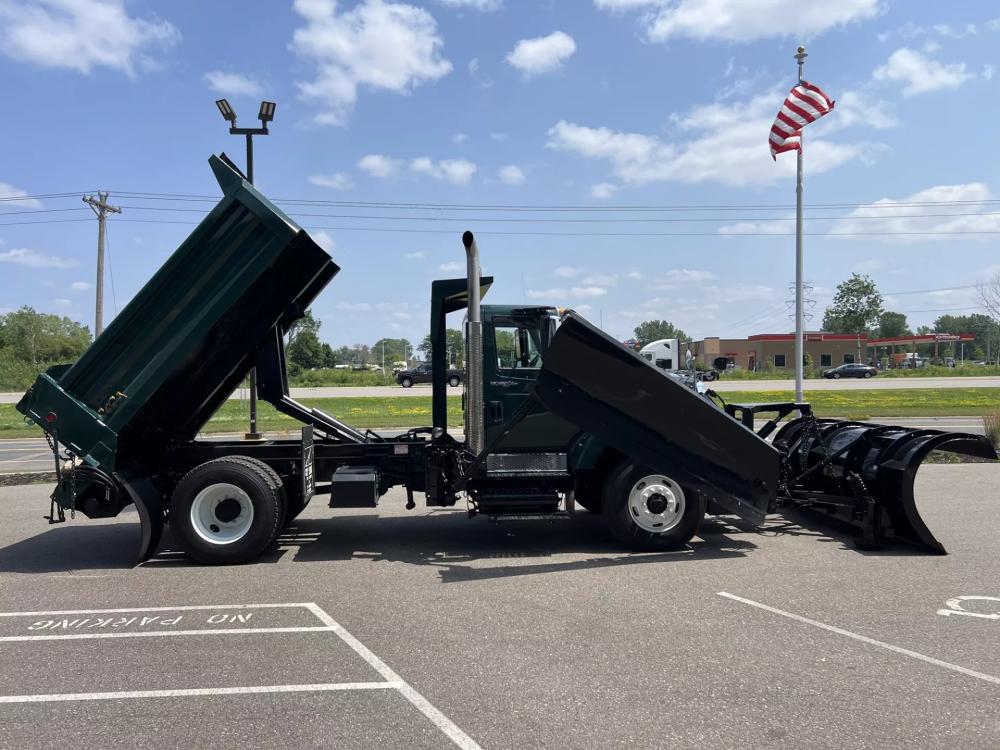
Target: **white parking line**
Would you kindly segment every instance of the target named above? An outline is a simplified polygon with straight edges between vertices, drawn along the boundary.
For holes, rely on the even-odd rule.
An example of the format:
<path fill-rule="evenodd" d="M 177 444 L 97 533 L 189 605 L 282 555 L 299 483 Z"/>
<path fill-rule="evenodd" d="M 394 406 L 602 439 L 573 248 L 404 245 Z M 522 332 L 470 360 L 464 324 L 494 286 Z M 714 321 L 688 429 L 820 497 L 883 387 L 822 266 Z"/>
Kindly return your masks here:
<path fill-rule="evenodd" d="M 380 675 L 385 681 L 373 682 L 202 688 L 158 690 L 22 695 L 0 696 L 0 704 L 17 704 L 47 702 L 189 697 L 198 696 L 396 689 L 458 747 L 464 750 L 483 750 L 474 740 L 315 603 L 282 603 L 278 604 L 226 605 L 188 605 L 165 607 L 13 612 L 0 612 L 0 618 L 33 617 L 216 610 L 280 609 L 301 608 L 307 610 L 323 624 L 318 626 L 200 629 L 196 630 L 80 633 L 8 636 L 0 637 L 0 642 L 12 642 L 191 635 L 189 636 L 266 633 L 333 632 Z"/>
<path fill-rule="evenodd" d="M 940 667 L 988 682 L 993 684 L 1000 685 L 1000 677 L 989 675 L 890 644 L 880 641 L 834 626 L 830 625 L 725 592 L 717 592 L 719 596 L 751 606 L 800 622 L 810 625 L 906 656 Z"/>
<path fill-rule="evenodd" d="M 333 629 L 344 642 L 361 657 L 387 681 L 401 683 L 399 689 L 403 696 L 459 747 L 463 750 L 481 750 L 480 746 L 470 737 L 428 701 L 425 697 L 404 681 L 384 662 L 341 626 L 328 614 L 315 603 L 305 605 L 322 621 Z"/>
<path fill-rule="evenodd" d="M 133 613 L 142 612 L 164 612 L 210 610 L 276 609 L 297 608 L 309 609 L 311 605 L 307 603 L 271 603 L 267 604 L 234 604 L 212 605 L 184 605 L 169 607 L 152 607 L 78 610 L 7 612 L 0 612 L 0 617 L 35 617 L 89 614 Z"/>
<path fill-rule="evenodd" d="M 81 640 L 115 638 L 154 637 L 220 635 L 276 633 L 316 632 L 333 631 L 332 627 L 324 626 L 299 626 L 279 627 L 202 629 L 167 631 L 152 631 L 130 632 L 126 631 L 58 634 L 26 635 L 16 636 L 0 636 L 0 642 L 54 641 L 63 640 Z"/>
<path fill-rule="evenodd" d="M 156 698 L 170 698 L 204 696 L 309 692 L 400 689 L 402 684 L 391 682 L 361 682 L 359 683 L 335 683 L 287 685 L 207 688 L 161 690 L 52 694 L 0 696 L 0 704 L 37 703 L 54 702 Z"/>

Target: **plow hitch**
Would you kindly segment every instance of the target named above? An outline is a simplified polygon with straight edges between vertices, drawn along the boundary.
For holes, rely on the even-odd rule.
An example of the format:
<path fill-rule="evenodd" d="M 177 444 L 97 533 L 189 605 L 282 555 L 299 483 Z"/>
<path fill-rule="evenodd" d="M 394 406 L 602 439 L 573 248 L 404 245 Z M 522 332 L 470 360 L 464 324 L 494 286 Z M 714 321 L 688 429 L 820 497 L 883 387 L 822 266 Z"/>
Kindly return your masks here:
<path fill-rule="evenodd" d="M 915 478 L 920 465 L 932 451 L 942 451 L 983 459 L 997 459 L 997 452 L 985 437 L 971 434 L 817 418 L 805 409 L 803 416 L 786 423 L 775 435 L 772 444 L 784 454 L 783 487 L 778 499 L 778 506 L 815 510 L 850 524 L 861 530 L 855 544 L 862 549 L 876 549 L 886 542 L 902 541 L 933 553 L 945 554 L 946 550 L 930 531 L 918 511 L 914 492 Z"/>

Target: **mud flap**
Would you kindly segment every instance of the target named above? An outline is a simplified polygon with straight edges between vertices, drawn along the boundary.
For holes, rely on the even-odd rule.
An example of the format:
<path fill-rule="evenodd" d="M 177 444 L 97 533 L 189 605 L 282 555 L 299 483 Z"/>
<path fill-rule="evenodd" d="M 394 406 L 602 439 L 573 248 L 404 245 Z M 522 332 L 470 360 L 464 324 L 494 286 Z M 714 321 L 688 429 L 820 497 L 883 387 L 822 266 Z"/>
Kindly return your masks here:
<path fill-rule="evenodd" d="M 782 455 L 773 446 L 723 412 L 709 400 L 678 383 L 576 314 L 566 314 L 544 355 L 543 364 L 534 394 L 548 410 L 625 454 L 699 492 L 731 512 L 754 524 L 762 523 L 777 493 Z"/>
<path fill-rule="evenodd" d="M 116 474 L 116 479 L 129 496 L 136 508 L 140 521 L 140 540 L 133 562 L 136 566 L 147 560 L 156 552 L 161 540 L 165 524 L 164 510 L 160 494 L 147 477 L 124 477 Z"/>

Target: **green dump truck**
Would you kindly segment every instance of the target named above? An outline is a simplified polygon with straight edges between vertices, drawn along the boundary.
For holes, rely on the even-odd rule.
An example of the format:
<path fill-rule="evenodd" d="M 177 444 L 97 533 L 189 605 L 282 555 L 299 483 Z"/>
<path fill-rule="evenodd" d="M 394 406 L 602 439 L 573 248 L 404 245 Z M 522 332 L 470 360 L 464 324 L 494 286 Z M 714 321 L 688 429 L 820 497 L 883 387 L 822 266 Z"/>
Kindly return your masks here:
<path fill-rule="evenodd" d="M 497 517 L 552 516 L 583 508 L 603 515 L 612 534 L 631 550 L 681 547 L 696 533 L 705 513 L 732 514 L 759 525 L 767 514 L 791 507 L 819 510 L 856 526 L 859 544 L 872 546 L 899 539 L 935 553 L 945 551 L 920 519 L 913 497 L 914 474 L 925 455 L 937 449 L 996 459 L 996 452 L 981 436 L 816 419 L 806 403 L 720 405 L 675 381 L 571 311 L 546 306 L 482 305 L 493 279 L 481 276 L 475 237 L 465 232 L 467 278 L 433 281 L 431 291 L 433 423 L 390 438 L 363 431 L 290 398 L 284 356 L 284 334 L 340 270 L 329 255 L 227 162 L 214 156 L 209 161 L 225 196 L 75 364 L 52 368 L 39 377 L 16 407 L 50 439 L 59 478 L 52 495 L 51 523 L 64 520 L 67 510 L 93 518 L 113 517 L 134 504 L 142 521 L 138 561 L 154 554 L 166 524 L 188 557 L 203 563 L 242 563 L 260 555 L 317 494 L 333 508 L 374 507 L 392 486 L 405 487 L 410 508 L 419 492 L 429 506 L 454 506 L 462 497 L 471 513 Z M 255 366 L 260 397 L 303 424 L 301 438 L 262 441 L 198 440 L 199 431 Z M 445 315 L 466 310 L 465 426 L 460 440 L 448 432 Z M 770 417 L 757 433 L 754 417 Z"/>

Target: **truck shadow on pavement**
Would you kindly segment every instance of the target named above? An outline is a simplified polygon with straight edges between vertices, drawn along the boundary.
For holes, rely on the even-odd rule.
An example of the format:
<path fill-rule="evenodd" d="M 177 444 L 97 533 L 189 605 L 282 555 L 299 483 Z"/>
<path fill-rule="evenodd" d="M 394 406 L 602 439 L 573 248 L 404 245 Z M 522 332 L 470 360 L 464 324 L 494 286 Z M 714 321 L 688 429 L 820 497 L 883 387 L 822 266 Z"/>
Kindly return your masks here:
<path fill-rule="evenodd" d="M 772 517 L 764 527 L 756 530 L 734 519 L 708 518 L 697 536 L 681 550 L 643 553 L 625 551 L 606 531 L 601 518 L 581 511 L 568 520 L 546 521 L 491 522 L 484 518 L 469 520 L 460 512 L 433 512 L 410 516 L 379 517 L 367 515 L 299 519 L 282 532 L 275 546 L 250 565 L 288 564 L 365 560 L 375 563 L 393 562 L 438 567 L 441 583 L 458 582 L 654 563 L 674 563 L 744 557 L 758 549 L 760 541 L 779 536 L 810 537 L 821 543 L 835 543 L 856 553 L 850 531 L 825 522 L 820 529 L 808 516 Z M 0 573 L 72 573 L 78 571 L 113 570 L 126 571 L 133 567 L 140 527 L 125 514 L 116 522 L 68 522 L 0 549 Z M 156 556 L 141 565 L 145 568 L 199 567 L 184 558 L 168 531 Z M 903 546 L 863 554 L 898 555 L 921 554 Z"/>

